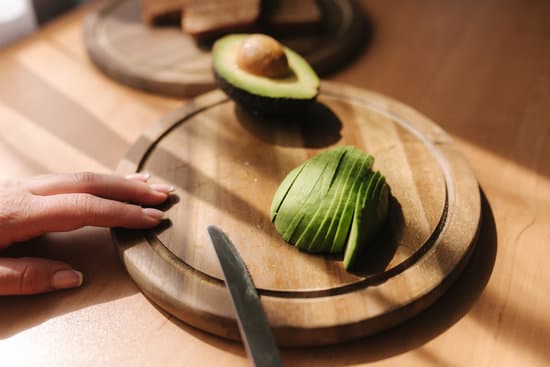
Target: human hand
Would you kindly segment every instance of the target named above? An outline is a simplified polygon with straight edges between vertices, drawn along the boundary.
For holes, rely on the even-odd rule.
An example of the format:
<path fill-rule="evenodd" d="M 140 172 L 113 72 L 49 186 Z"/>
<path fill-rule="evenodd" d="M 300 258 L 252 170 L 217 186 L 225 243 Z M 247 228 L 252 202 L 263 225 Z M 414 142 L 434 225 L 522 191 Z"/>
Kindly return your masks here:
<path fill-rule="evenodd" d="M 83 172 L 84 173 L 46 175 L 20 180 L 6 180 L 0 182 L 0 251 L 15 243 L 33 238 L 48 232 L 60 232 L 73 230 L 85 226 L 137 228 L 148 228 L 156 226 L 164 218 L 164 212 L 154 208 L 143 208 L 139 205 L 152 206 L 160 204 L 167 199 L 173 187 L 163 184 L 147 184 L 147 174 L 134 174 L 124 177 Z M 0 257 L 0 295 L 33 294 L 80 286 L 82 282 L 82 274 L 63 262 L 37 258 L 10 258 Z"/>

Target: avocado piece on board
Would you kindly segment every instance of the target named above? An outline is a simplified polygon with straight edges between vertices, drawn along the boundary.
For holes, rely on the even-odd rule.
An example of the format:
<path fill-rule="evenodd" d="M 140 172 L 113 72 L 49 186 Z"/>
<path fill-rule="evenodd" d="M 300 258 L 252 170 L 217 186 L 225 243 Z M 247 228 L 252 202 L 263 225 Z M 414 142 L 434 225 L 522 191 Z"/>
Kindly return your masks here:
<path fill-rule="evenodd" d="M 278 188 L 275 193 L 270 212 L 271 221 L 273 222 L 275 219 L 281 204 L 285 199 L 288 192 L 294 183 L 296 179 L 303 169 L 305 164 L 301 164 L 290 171 L 284 179 Z"/>
<path fill-rule="evenodd" d="M 328 228 L 326 218 L 331 215 L 331 209 L 333 210 L 334 204 L 337 200 L 337 196 L 342 183 L 342 172 L 344 165 L 345 157 L 349 150 L 346 146 L 342 148 L 337 148 L 341 154 L 339 158 L 337 166 L 332 177 L 327 176 L 328 186 L 328 190 L 319 197 L 313 197 L 312 204 L 317 207 L 307 226 L 296 241 L 295 245 L 299 248 L 303 249 L 309 252 L 329 252 L 330 248 L 330 244 L 326 244 L 318 239 L 324 240 L 324 234 Z"/>
<path fill-rule="evenodd" d="M 374 157 L 361 155 L 364 156 L 359 161 L 360 165 L 355 172 L 355 176 L 352 177 L 353 180 L 349 183 L 350 190 L 346 199 L 343 203 L 342 215 L 335 221 L 336 230 L 332 244 L 331 253 L 340 253 L 344 251 L 350 230 L 354 214 L 355 206 L 357 202 L 357 198 L 360 192 L 362 182 L 368 182 L 368 181 L 372 174 L 371 168 L 374 161 Z"/>
<path fill-rule="evenodd" d="M 276 216 L 274 220 L 275 227 L 283 239 L 288 242 L 305 213 L 307 206 L 307 201 L 311 194 L 320 190 L 320 182 L 330 160 L 324 158 L 336 153 L 328 151 L 318 155 L 305 162 L 301 171 L 294 181 L 280 205 Z"/>
<path fill-rule="evenodd" d="M 322 153 L 316 156 L 317 159 L 326 160 L 327 164 L 320 180 L 317 190 L 312 190 L 302 210 L 304 214 L 300 223 L 296 226 L 294 234 L 290 238 L 289 243 L 293 244 L 300 249 L 308 250 L 312 239 L 316 232 L 323 215 L 323 203 L 330 201 L 330 196 L 333 191 L 333 185 L 338 174 L 339 167 L 346 150 L 341 148 L 336 148 Z M 307 178 L 307 172 L 303 171 Z"/>
<path fill-rule="evenodd" d="M 344 257 L 344 266 L 346 270 L 351 270 L 354 266 L 359 254 L 363 252 L 368 246 L 372 238 L 382 225 L 386 217 L 388 204 L 388 190 L 385 178 L 377 171 L 370 177 L 366 190 L 362 188 L 358 197 L 354 213 L 351 230 L 348 239 Z"/>
<path fill-rule="evenodd" d="M 301 250 L 313 253 L 344 253 L 344 266 L 347 270 L 351 269 L 362 251 L 367 248 L 374 234 L 379 230 L 387 215 L 389 188 L 380 172 L 372 172 L 372 166 L 375 158 L 352 147 L 337 147 L 314 156 L 290 172 L 277 191 L 272 204 L 272 216 L 276 229 L 283 239 Z"/>
<path fill-rule="evenodd" d="M 320 203 L 323 207 L 324 218 L 319 225 L 314 237 L 311 241 L 308 251 L 313 252 L 337 253 L 343 250 L 333 251 L 333 241 L 336 235 L 339 219 L 344 216 L 345 202 L 349 195 L 355 195 L 352 189 L 354 180 L 360 180 L 360 176 L 363 172 L 361 169 L 365 155 L 353 147 L 346 147 L 346 154 L 343 158 L 338 175 L 334 184 L 334 194 L 331 195 L 330 200 L 325 203 Z"/>
<path fill-rule="evenodd" d="M 323 252 L 330 253 L 332 245 L 331 240 L 334 235 L 329 233 L 330 225 L 334 218 L 341 215 L 339 211 L 339 203 L 346 194 L 347 189 L 346 184 L 353 166 L 353 162 L 350 162 L 348 156 L 352 153 L 350 148 L 346 147 L 346 151 L 343 156 L 340 164 L 338 174 L 335 178 L 329 194 L 327 198 L 321 202 L 319 206 L 323 216 L 312 238 L 308 247 L 308 251 L 313 252 Z"/>
<path fill-rule="evenodd" d="M 289 114 L 299 114 L 317 97 L 320 81 L 318 76 L 305 59 L 295 52 L 285 47 L 269 36 L 258 34 L 233 34 L 221 38 L 216 41 L 212 49 L 214 75 L 221 89 L 238 104 L 253 114 L 268 116 L 275 116 Z"/>

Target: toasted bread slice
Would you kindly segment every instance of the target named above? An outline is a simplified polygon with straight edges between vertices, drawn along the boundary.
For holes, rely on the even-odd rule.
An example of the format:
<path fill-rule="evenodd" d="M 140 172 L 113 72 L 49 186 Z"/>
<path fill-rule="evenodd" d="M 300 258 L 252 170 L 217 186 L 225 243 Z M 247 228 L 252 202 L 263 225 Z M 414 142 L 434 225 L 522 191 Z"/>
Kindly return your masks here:
<path fill-rule="evenodd" d="M 260 0 L 236 0 L 232 1 L 222 0 L 189 0 L 184 8 L 181 25 L 183 30 L 188 34 L 198 40 L 207 40 L 228 33 L 252 31 L 260 16 Z"/>

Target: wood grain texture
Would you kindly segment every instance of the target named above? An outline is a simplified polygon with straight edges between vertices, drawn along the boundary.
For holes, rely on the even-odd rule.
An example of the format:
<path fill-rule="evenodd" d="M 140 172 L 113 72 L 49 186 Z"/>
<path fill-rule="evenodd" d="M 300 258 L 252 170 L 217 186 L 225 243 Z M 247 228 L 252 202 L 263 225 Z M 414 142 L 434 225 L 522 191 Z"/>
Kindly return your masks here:
<path fill-rule="evenodd" d="M 148 232 L 119 230 L 113 232 L 122 258 L 131 276 L 151 299 L 182 320 L 210 332 L 234 339 L 238 337 L 238 330 L 219 264 L 206 232 L 207 225 L 214 224 L 224 229 L 239 251 L 255 283 L 279 344 L 289 346 L 321 345 L 342 342 L 377 332 L 413 316 L 436 299 L 464 265 L 475 243 L 481 212 L 477 181 L 447 135 L 436 125 L 412 110 L 392 100 L 361 90 L 324 82 L 319 100 L 302 116 L 277 120 L 259 119 L 247 114 L 219 91 L 202 96 L 164 117 L 159 124 L 141 137 L 118 167 L 121 174 L 146 171 L 176 187 L 178 194 L 167 208 L 170 223 Z M 362 273 L 352 274 L 345 271 L 340 258 L 311 255 L 297 250 L 280 239 L 268 216 L 274 192 L 289 171 L 316 153 L 337 145 L 353 145 L 376 156 L 375 167 L 385 175 L 392 192 L 388 221 L 377 241 L 375 249 L 365 258 Z"/>
<path fill-rule="evenodd" d="M 343 366 L 482 366 L 548 366 L 550 359 L 550 340 L 548 245 L 550 238 L 550 132 L 548 124 L 550 92 L 550 2 L 542 0 L 431 1 L 363 1 L 363 6 L 369 13 L 375 33 L 367 51 L 330 79 L 381 93 L 412 107 L 440 125 L 469 162 L 482 188 L 482 223 L 476 247 L 461 276 L 432 306 L 401 325 L 355 342 L 316 348 L 282 348 L 285 365 L 326 367 Z M 11 366 L 182 366 L 249 366 L 243 346 L 195 329 L 162 312 L 140 292 L 120 262 L 108 230 L 91 228 L 75 232 L 49 235 L 11 248 L 0 256 L 38 256 L 66 261 L 84 273 L 85 284 L 81 289 L 38 296 L 0 298 L 0 364 Z M 84 170 L 112 172 L 126 150 L 164 115 L 182 105 L 182 101 L 141 92 L 105 77 L 90 61 L 82 37 L 83 21 L 92 9 L 86 5 L 55 20 L 30 37 L 0 53 L 0 176 L 14 178 L 44 173 Z"/>
<path fill-rule="evenodd" d="M 133 87 L 158 94 L 179 97 L 191 97 L 216 87 L 211 71 L 211 56 L 208 46 L 198 47 L 194 40 L 176 27 L 161 27 L 153 28 L 144 24 L 141 17 L 139 0 L 111 0 L 105 2 L 95 11 L 89 15 L 86 22 L 84 39 L 90 57 L 97 66 L 108 75 L 118 81 Z M 281 41 L 304 56 L 316 71 L 323 76 L 349 63 L 355 54 L 361 51 L 368 32 L 366 19 L 359 5 L 353 0 L 336 1 L 332 0 L 321 0 L 320 4 L 323 14 L 321 31 L 302 35 L 293 34 L 283 37 Z"/>

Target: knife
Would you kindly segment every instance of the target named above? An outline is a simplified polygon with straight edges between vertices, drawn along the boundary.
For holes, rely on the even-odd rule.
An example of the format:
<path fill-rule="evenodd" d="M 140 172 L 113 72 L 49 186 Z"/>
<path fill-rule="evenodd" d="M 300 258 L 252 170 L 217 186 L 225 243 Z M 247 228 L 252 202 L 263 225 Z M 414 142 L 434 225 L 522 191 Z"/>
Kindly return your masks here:
<path fill-rule="evenodd" d="M 230 294 L 236 312 L 239 329 L 248 356 L 256 367 L 278 367 L 283 366 L 281 358 L 259 298 L 258 294 L 246 266 L 232 243 L 222 230 L 210 224 L 207 229 L 220 263 L 225 278 L 225 282 Z"/>

